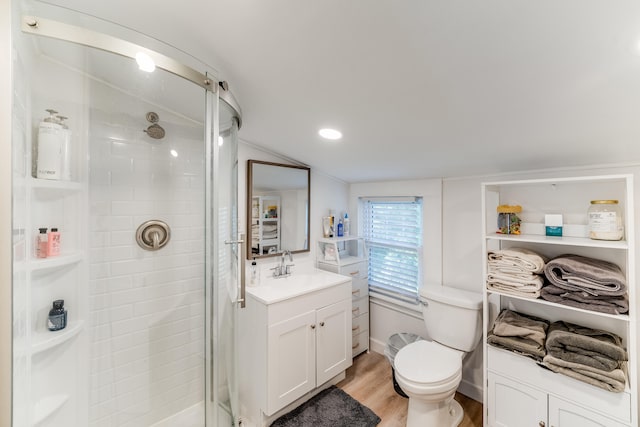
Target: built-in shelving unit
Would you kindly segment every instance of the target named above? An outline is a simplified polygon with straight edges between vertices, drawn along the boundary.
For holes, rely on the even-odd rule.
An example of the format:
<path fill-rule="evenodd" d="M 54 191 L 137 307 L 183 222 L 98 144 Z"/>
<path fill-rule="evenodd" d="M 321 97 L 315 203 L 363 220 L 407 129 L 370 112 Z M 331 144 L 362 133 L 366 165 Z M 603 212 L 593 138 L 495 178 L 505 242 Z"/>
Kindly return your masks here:
<path fill-rule="evenodd" d="M 276 196 L 254 196 L 252 199 L 252 230 L 249 231 L 252 233 L 252 252 L 256 255 L 262 255 L 280 252 L 281 248 L 281 220 L 280 197 Z"/>
<path fill-rule="evenodd" d="M 587 425 L 619 426 L 638 426 L 638 355 L 637 316 L 638 298 L 635 279 L 635 267 L 633 175 L 613 175 L 569 178 L 482 183 L 483 223 L 483 283 L 487 277 L 487 251 L 507 248 L 524 247 L 550 258 L 569 253 L 605 260 L 617 264 L 624 272 L 628 286 L 629 313 L 620 315 L 607 314 L 550 302 L 539 298 L 533 299 L 485 289 L 484 296 L 484 370 L 485 375 L 484 406 L 484 426 L 509 426 L 508 420 L 518 420 L 519 425 L 549 425 L 557 427 L 581 427 Z M 613 393 L 542 368 L 531 359 L 486 344 L 487 335 L 498 313 L 505 308 L 554 321 L 561 320 L 615 333 L 621 337 L 629 355 L 627 387 L 622 393 Z M 587 210 L 592 199 L 618 199 L 622 208 L 625 226 L 625 238 L 620 241 L 591 240 L 587 236 Z M 496 234 L 497 218 L 496 207 L 501 204 L 521 205 L 522 235 Z M 565 220 L 563 237 L 544 236 L 543 218 L 545 213 L 562 213 Z M 599 424 L 587 424 L 597 420 Z"/>
<path fill-rule="evenodd" d="M 368 282 L 368 255 L 364 239 L 356 236 L 346 236 L 348 237 L 325 238 L 319 239 L 316 254 L 316 266 L 321 269 L 348 276 L 352 278 L 352 357 L 369 350 L 369 305 Z"/>

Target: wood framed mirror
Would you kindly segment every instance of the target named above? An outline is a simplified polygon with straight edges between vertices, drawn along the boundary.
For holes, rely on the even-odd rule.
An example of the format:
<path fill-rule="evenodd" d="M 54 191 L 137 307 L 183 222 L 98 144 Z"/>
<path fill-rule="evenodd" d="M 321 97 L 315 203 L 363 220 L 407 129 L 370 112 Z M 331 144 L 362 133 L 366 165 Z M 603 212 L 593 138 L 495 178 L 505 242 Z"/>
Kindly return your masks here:
<path fill-rule="evenodd" d="M 254 160 L 248 160 L 247 177 L 247 259 L 275 256 L 287 250 L 292 253 L 309 252 L 310 172 L 308 167 Z"/>

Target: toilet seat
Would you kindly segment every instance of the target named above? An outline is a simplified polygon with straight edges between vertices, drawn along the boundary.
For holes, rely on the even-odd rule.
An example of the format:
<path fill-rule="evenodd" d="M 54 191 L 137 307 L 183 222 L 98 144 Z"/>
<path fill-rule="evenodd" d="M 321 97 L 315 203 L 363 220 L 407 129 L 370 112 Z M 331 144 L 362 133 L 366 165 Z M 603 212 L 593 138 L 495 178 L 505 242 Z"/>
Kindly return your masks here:
<path fill-rule="evenodd" d="M 400 377 L 399 382 L 413 389 L 419 389 L 426 393 L 440 393 L 457 387 L 461 379 L 462 369 L 462 353 L 431 341 L 417 341 L 402 348 L 396 356 L 394 362 L 396 374 Z"/>

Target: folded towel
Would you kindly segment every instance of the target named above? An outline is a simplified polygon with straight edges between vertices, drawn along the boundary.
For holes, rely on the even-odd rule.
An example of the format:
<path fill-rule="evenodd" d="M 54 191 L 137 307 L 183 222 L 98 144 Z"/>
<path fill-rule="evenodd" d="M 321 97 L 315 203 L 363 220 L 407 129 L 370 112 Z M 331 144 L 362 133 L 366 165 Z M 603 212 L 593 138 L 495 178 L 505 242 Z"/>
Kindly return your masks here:
<path fill-rule="evenodd" d="M 519 286 L 517 287 L 512 285 L 494 281 L 488 281 L 486 286 L 488 290 L 493 291 L 499 292 L 503 294 L 511 295 L 524 298 L 535 299 L 539 298 L 541 295 L 540 287 L 532 286 Z"/>
<path fill-rule="evenodd" d="M 568 362 L 577 363 L 606 371 L 610 371 L 619 367 L 620 362 L 628 360 L 626 351 L 622 346 L 622 339 L 617 335 L 606 331 L 593 329 L 586 327 L 561 321 L 550 324 L 547 334 L 546 347 L 548 354 Z"/>
<path fill-rule="evenodd" d="M 544 338 L 548 323 L 546 320 L 538 318 L 534 316 L 518 313 L 505 309 L 498 316 L 494 322 L 492 330 L 488 333 L 487 340 L 488 344 L 501 348 L 541 361 L 546 353 L 544 343 Z"/>
<path fill-rule="evenodd" d="M 563 289 L 571 291 L 584 291 L 594 295 L 620 296 L 625 294 L 627 290 L 626 280 L 624 275 L 618 266 L 609 262 L 577 255 L 568 254 L 560 256 L 549 261 L 544 268 L 545 275 L 552 284 Z"/>
<path fill-rule="evenodd" d="M 549 322 L 535 316 L 520 313 L 507 309 L 503 309 L 494 322 L 493 329 L 494 334 L 504 337 L 519 337 L 529 339 L 537 343 L 544 347 L 546 336 L 546 332 L 549 326 Z"/>
<path fill-rule="evenodd" d="M 628 298 L 626 294 L 621 296 L 595 296 L 584 291 L 568 291 L 553 285 L 548 284 L 541 289 L 540 296 L 545 300 L 560 304 L 597 312 L 612 314 L 623 314 L 628 312 L 629 308 Z"/>
<path fill-rule="evenodd" d="M 494 251 L 488 251 L 488 263 L 490 267 L 492 266 L 504 269 L 512 269 L 509 271 L 518 272 L 525 272 L 535 274 L 542 273 L 545 263 L 547 259 L 541 255 L 528 249 L 522 248 L 511 248 Z"/>
<path fill-rule="evenodd" d="M 626 382 L 626 375 L 623 369 L 617 368 L 610 371 L 606 371 L 587 366 L 577 363 L 568 362 L 564 360 L 556 358 L 551 355 L 546 355 L 543 360 L 543 365 L 553 371 L 601 388 L 613 392 L 620 392 L 624 391 Z"/>

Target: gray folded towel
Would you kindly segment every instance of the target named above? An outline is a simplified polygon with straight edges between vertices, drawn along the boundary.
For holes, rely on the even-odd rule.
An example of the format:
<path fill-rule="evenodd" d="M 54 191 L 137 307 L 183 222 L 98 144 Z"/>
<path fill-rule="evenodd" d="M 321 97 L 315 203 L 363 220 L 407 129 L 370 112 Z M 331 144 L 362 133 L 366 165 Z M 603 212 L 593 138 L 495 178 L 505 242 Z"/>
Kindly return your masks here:
<path fill-rule="evenodd" d="M 584 291 L 593 295 L 621 296 L 625 294 L 627 290 L 626 279 L 620 268 L 615 264 L 605 261 L 577 255 L 568 254 L 560 256 L 549 261 L 544 268 L 544 273 L 548 280 L 555 286 L 571 291 Z"/>
<path fill-rule="evenodd" d="M 543 360 L 543 365 L 553 371 L 573 378 L 581 381 L 612 392 L 623 392 L 626 384 L 626 375 L 623 369 L 617 368 L 610 371 L 606 371 L 587 366 L 577 363 L 568 362 L 564 360 L 556 358 L 551 355 L 546 355 Z"/>
<path fill-rule="evenodd" d="M 626 294 L 621 296 L 596 296 L 583 291 L 568 291 L 553 285 L 546 285 L 541 289 L 540 294 L 541 298 L 551 302 L 597 312 L 612 314 L 623 314 L 628 312 L 629 308 L 628 298 Z"/>
<path fill-rule="evenodd" d="M 627 353 L 623 347 L 621 338 L 617 335 L 610 332 L 594 329 L 561 321 L 551 323 L 547 332 L 546 347 L 547 353 L 557 358 L 568 362 L 581 364 L 605 371 L 610 371 L 619 367 L 620 362 L 628 360 Z"/>
<path fill-rule="evenodd" d="M 518 353 L 538 360 L 542 360 L 546 353 L 545 348 L 545 341 L 546 331 L 549 325 L 548 321 L 530 315 L 519 313 L 507 309 L 503 309 L 494 322 L 492 330 L 489 333 L 487 339 L 488 344 Z"/>

